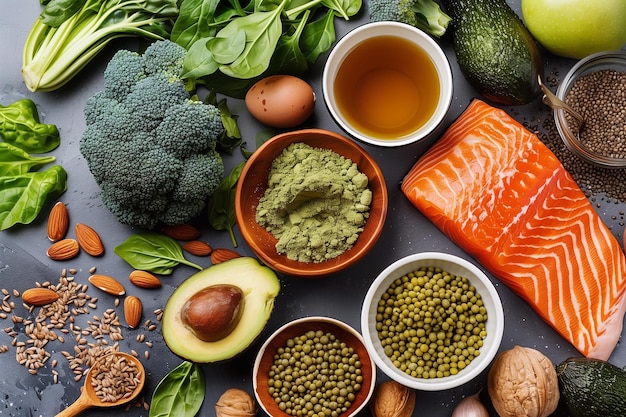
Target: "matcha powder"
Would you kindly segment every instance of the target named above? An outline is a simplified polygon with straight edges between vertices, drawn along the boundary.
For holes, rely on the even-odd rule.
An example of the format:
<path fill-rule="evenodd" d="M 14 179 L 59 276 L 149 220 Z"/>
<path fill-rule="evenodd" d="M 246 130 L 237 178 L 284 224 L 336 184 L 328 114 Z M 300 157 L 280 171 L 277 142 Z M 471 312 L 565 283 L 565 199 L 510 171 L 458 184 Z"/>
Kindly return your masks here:
<path fill-rule="evenodd" d="M 321 262 L 337 257 L 354 245 L 368 217 L 372 198 L 367 176 L 359 171 L 355 163 L 331 150 L 315 148 L 303 143 L 294 143 L 289 146 L 273 161 L 268 178 L 268 188 L 260 200 L 256 212 L 256 221 L 278 239 L 276 246 L 277 252 L 286 255 L 289 259 L 304 262 Z"/>

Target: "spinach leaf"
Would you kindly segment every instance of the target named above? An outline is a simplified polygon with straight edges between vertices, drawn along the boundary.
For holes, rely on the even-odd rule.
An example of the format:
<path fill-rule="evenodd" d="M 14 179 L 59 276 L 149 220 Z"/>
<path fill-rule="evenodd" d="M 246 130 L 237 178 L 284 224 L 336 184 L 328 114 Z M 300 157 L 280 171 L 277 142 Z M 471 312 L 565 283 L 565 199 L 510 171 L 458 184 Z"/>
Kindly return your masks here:
<path fill-rule="evenodd" d="M 128 263 L 134 268 L 164 275 L 168 275 L 172 273 L 175 267 L 182 264 L 201 270 L 204 268 L 185 259 L 183 253 L 182 248 L 177 241 L 165 235 L 152 232 L 135 234 L 128 237 L 126 241 L 114 248 L 114 252 Z"/>
<path fill-rule="evenodd" d="M 300 46 L 304 55 L 309 63 L 315 63 L 321 54 L 329 50 L 336 39 L 336 33 L 334 25 L 334 12 L 328 10 L 323 17 L 315 21 L 308 24 L 304 29 L 302 33 Z"/>
<path fill-rule="evenodd" d="M 180 5 L 180 10 L 171 32 L 170 40 L 187 49 L 198 40 L 204 38 L 214 36 L 216 29 L 210 26 L 205 23 L 213 20 L 218 5 L 220 0 L 183 0 Z"/>
<path fill-rule="evenodd" d="M 54 156 L 34 157 L 23 150 L 8 143 L 4 142 L 0 142 L 0 177 L 18 175 L 37 170 L 46 164 L 54 162 L 56 158 Z"/>
<path fill-rule="evenodd" d="M 234 227 L 236 223 L 235 209 L 234 208 L 236 186 L 242 170 L 245 164 L 245 160 L 234 167 L 229 174 L 225 177 L 209 199 L 207 207 L 209 224 L 216 230 L 228 230 L 233 246 L 237 248 L 237 242 L 234 233 Z"/>
<path fill-rule="evenodd" d="M 231 63 L 220 67 L 221 72 L 234 78 L 252 78 L 262 74 L 268 67 L 270 61 L 282 32 L 281 13 L 288 0 L 283 0 L 280 6 L 271 11 L 256 12 L 245 16 L 234 19 L 218 32 L 217 36 L 226 38 L 238 36 L 239 31 L 245 31 L 246 45 L 242 53 Z"/>
<path fill-rule="evenodd" d="M 56 126 L 52 124 L 45 124 L 40 122 L 38 111 L 34 102 L 27 98 L 18 100 L 7 106 L 0 105 L 0 136 L 7 142 L 30 153 L 44 153 L 52 150 L 59 146 L 60 142 L 60 135 Z"/>
<path fill-rule="evenodd" d="M 37 172 L 29 172 L 17 175 L 0 176 L 0 230 L 5 230 L 18 223 L 29 224 L 35 219 L 45 205 L 55 199 L 67 189 L 67 173 L 61 166 L 56 165 L 45 171 Z"/>
<path fill-rule="evenodd" d="M 199 410 L 203 402 L 205 395 L 205 381 L 202 369 L 199 365 L 188 361 L 184 361 L 178 366 L 167 374 L 157 385 L 153 393 L 149 414 L 149 417 L 167 417 L 171 416 L 182 417 L 194 417 Z"/>

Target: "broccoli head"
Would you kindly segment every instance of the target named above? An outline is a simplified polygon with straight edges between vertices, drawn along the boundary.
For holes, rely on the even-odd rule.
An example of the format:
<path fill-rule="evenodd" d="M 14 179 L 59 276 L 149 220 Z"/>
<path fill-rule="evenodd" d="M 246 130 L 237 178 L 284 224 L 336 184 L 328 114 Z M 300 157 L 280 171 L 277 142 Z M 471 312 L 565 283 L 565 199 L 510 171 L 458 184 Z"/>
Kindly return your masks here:
<path fill-rule="evenodd" d="M 192 98 L 180 77 L 185 49 L 168 40 L 154 42 L 143 54 L 121 50 L 113 56 L 104 73 L 104 89 L 87 100 L 84 111 L 87 126 L 80 140 L 80 150 L 101 190 L 102 201 L 121 223 L 150 229 L 159 224 L 175 224 L 187 222 L 200 214 L 210 196 L 219 184 L 224 174 L 224 167 L 221 157 L 216 150 L 217 141 L 225 131 L 218 108 L 211 104 L 206 104 Z"/>
<path fill-rule="evenodd" d="M 368 5 L 370 20 L 375 21 L 394 21 L 408 24 L 418 28 L 433 36 L 439 37 L 443 35 L 446 31 L 451 18 L 441 10 L 440 6 L 433 0 L 369 0 Z"/>

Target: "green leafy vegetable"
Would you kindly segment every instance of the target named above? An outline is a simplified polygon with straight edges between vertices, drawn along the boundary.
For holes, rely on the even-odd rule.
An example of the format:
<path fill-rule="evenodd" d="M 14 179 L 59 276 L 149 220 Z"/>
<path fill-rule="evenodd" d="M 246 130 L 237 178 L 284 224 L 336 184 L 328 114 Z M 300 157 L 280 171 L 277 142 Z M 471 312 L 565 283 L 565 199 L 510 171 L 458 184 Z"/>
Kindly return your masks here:
<path fill-rule="evenodd" d="M 45 205 L 55 199 L 67 189 L 67 174 L 61 166 L 55 165 L 47 170 L 39 172 L 28 172 L 16 175 L 0 176 L 0 230 L 5 230 L 18 223 L 29 224 L 35 219 Z"/>
<path fill-rule="evenodd" d="M 375 21 L 395 21 L 411 25 L 416 27 L 435 37 L 440 37 L 444 35 L 451 20 L 450 16 L 443 12 L 438 4 L 433 0 L 368 0 L 370 20 Z"/>
<path fill-rule="evenodd" d="M 277 73 L 297 75 L 307 70 L 321 54 L 329 50 L 335 40 L 334 18 L 338 16 L 348 20 L 361 10 L 362 0 L 253 0 L 244 8 L 235 0 L 215 4 L 215 0 L 182 0 L 180 12 L 170 39 L 189 50 L 184 63 L 183 78 L 192 78 L 221 93 L 241 98 L 252 84 L 260 78 Z"/>
<path fill-rule="evenodd" d="M 235 200 L 235 189 L 242 170 L 245 164 L 245 160 L 234 167 L 229 174 L 222 181 L 210 198 L 207 207 L 209 224 L 216 230 L 228 230 L 234 248 L 238 246 L 234 233 L 234 227 L 236 223 L 236 219 L 234 206 Z"/>
<path fill-rule="evenodd" d="M 27 87 L 32 91 L 52 91 L 64 85 L 100 52 L 111 40 L 121 37 L 142 37 L 150 39 L 165 39 L 169 37 L 170 29 L 179 12 L 176 0 L 51 0 L 46 5 L 32 27 L 23 48 L 23 61 L 22 74 Z"/>
<path fill-rule="evenodd" d="M 188 361 L 184 361 L 178 366 L 167 374 L 158 384 L 153 392 L 151 404 L 149 413 L 149 417 L 168 417 L 172 416 L 181 417 L 194 417 L 199 410 L 203 402 L 205 395 L 205 381 L 202 369 L 199 365 Z"/>
<path fill-rule="evenodd" d="M 46 153 L 58 147 L 60 143 L 60 135 L 56 125 L 41 123 L 36 105 L 31 99 L 25 98 L 14 102 L 7 106 L 0 105 L 0 135 L 4 141 L 10 143 L 27 152 L 34 153 Z"/>
<path fill-rule="evenodd" d="M 142 234 L 134 234 L 128 237 L 126 241 L 114 248 L 114 252 L 134 268 L 164 275 L 172 274 L 175 267 L 182 264 L 201 270 L 204 268 L 185 259 L 180 244 L 175 240 L 167 236 L 157 233 L 144 233 Z"/>
<path fill-rule="evenodd" d="M 33 157 L 22 149 L 5 142 L 0 142 L 0 177 L 19 175 L 24 174 L 28 172 L 37 170 L 47 164 L 55 161 L 55 156 Z"/>

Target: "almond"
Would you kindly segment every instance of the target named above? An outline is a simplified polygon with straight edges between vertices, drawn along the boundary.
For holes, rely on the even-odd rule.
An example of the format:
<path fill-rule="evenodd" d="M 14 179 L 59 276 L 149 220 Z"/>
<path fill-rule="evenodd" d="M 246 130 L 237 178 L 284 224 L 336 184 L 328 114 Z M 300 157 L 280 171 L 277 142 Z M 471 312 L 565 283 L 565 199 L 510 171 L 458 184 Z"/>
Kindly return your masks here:
<path fill-rule="evenodd" d="M 70 238 L 66 238 L 51 244 L 47 251 L 47 256 L 51 259 L 59 261 L 67 260 L 75 257 L 79 252 L 79 246 L 78 242 L 74 239 Z"/>
<path fill-rule="evenodd" d="M 104 247 L 102 243 L 101 239 L 98 233 L 91 227 L 81 223 L 77 223 L 75 227 L 75 231 L 76 237 L 81 248 L 87 253 L 92 256 L 101 256 L 104 252 Z"/>
<path fill-rule="evenodd" d="M 94 274 L 89 277 L 89 281 L 92 285 L 101 290 L 109 294 L 113 295 L 120 296 L 125 294 L 125 290 L 123 286 L 119 281 L 112 277 L 105 275 L 98 274 Z"/>
<path fill-rule="evenodd" d="M 41 306 L 49 304 L 58 301 L 59 297 L 58 293 L 48 288 L 35 287 L 37 288 L 26 289 L 22 294 L 22 300 L 27 304 L 35 306 Z"/>
<path fill-rule="evenodd" d="M 187 242 L 182 245 L 182 248 L 189 253 L 196 256 L 206 256 L 210 255 L 213 250 L 211 246 L 206 243 L 202 241 L 197 240 L 193 240 Z"/>
<path fill-rule="evenodd" d="M 152 274 L 146 271 L 140 270 L 135 270 L 130 273 L 129 278 L 130 282 L 138 287 L 147 289 L 158 288 L 161 286 L 161 282 L 159 278 Z"/>
<path fill-rule="evenodd" d="M 239 253 L 233 250 L 225 248 L 217 248 L 212 251 L 211 256 L 211 260 L 213 264 L 217 264 L 223 262 L 236 258 L 241 257 Z"/>
<path fill-rule="evenodd" d="M 57 202 L 53 207 L 50 212 L 47 225 L 47 234 L 50 241 L 55 242 L 65 238 L 69 225 L 69 217 L 67 208 L 65 204 L 61 202 Z"/>
<path fill-rule="evenodd" d="M 125 298 L 124 303 L 124 315 L 127 325 L 131 328 L 135 328 L 139 326 L 141 320 L 142 314 L 142 303 L 140 299 L 136 296 L 130 295 Z"/>
<path fill-rule="evenodd" d="M 168 236 L 174 239 L 182 241 L 188 241 L 195 240 L 199 238 L 201 234 L 199 230 L 193 226 L 189 224 L 180 224 L 176 225 L 167 225 L 162 228 L 162 232 Z"/>

